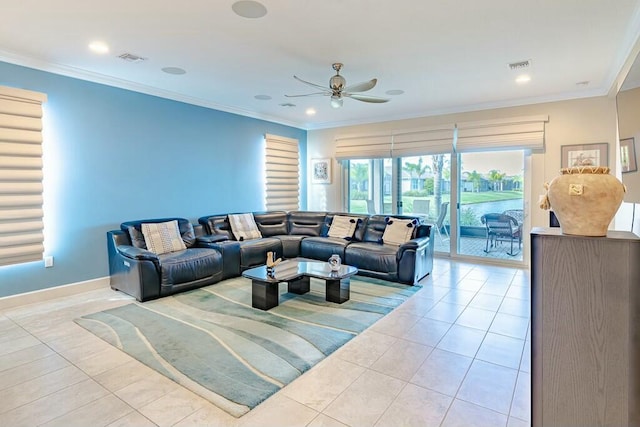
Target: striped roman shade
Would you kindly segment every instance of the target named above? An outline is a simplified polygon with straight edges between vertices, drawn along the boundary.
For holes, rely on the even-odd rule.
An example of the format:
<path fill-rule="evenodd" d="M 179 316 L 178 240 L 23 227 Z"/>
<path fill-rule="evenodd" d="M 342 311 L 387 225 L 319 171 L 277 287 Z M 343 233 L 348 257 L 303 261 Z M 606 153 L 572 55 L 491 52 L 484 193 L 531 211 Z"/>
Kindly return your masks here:
<path fill-rule="evenodd" d="M 547 115 L 518 117 L 500 119 L 457 123 L 457 133 L 456 152 L 462 153 L 504 150 L 519 150 L 523 149 L 540 150 L 544 148 L 545 124 L 549 119 Z"/>
<path fill-rule="evenodd" d="M 406 129 L 399 131 L 394 131 L 392 149 L 392 158 L 402 157 L 419 156 L 427 154 L 431 155 L 451 153 L 453 145 L 454 133 L 455 125 L 452 123 L 436 126 L 411 129 Z"/>
<path fill-rule="evenodd" d="M 299 209 L 299 147 L 298 140 L 284 137 L 267 134 L 265 137 L 266 143 L 266 210 L 295 210 Z"/>
<path fill-rule="evenodd" d="M 42 103 L 46 102 L 46 94 L 0 86 L 0 265 L 6 265 L 41 260 L 43 256 L 43 220 L 42 125 Z"/>

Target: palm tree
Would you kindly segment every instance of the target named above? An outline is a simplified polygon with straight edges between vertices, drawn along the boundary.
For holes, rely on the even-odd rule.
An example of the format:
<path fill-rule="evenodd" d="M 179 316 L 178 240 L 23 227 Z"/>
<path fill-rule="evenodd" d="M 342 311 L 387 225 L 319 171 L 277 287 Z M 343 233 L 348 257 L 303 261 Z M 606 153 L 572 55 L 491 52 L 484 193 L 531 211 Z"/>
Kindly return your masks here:
<path fill-rule="evenodd" d="M 493 191 L 502 191 L 502 183 L 503 179 L 506 175 L 506 173 L 500 173 L 499 171 L 495 170 L 490 170 L 488 176 L 490 181 L 492 182 L 493 186 Z M 499 190 L 497 189 L 498 185 L 500 183 Z"/>
<path fill-rule="evenodd" d="M 428 164 L 423 166 L 423 157 L 418 157 L 418 163 L 405 162 L 403 169 L 405 172 L 409 173 L 412 179 L 417 178 L 419 181 L 429 170 L 430 172 L 431 168 Z"/>
<path fill-rule="evenodd" d="M 443 170 L 444 162 L 444 154 L 432 155 L 432 168 L 434 175 L 434 200 L 436 208 L 436 215 L 439 216 L 442 203 L 442 184 L 441 186 Z"/>
<path fill-rule="evenodd" d="M 480 173 L 479 174 L 476 170 L 472 170 L 474 171 L 468 173 L 467 180 L 471 182 L 473 186 L 473 191 L 475 192 L 479 192 L 480 186 L 481 180 L 482 182 L 482 177 Z"/>
<path fill-rule="evenodd" d="M 356 185 L 358 191 L 364 191 L 364 184 L 369 178 L 369 167 L 368 163 L 358 163 L 352 162 L 350 165 L 350 173 L 351 179 Z"/>

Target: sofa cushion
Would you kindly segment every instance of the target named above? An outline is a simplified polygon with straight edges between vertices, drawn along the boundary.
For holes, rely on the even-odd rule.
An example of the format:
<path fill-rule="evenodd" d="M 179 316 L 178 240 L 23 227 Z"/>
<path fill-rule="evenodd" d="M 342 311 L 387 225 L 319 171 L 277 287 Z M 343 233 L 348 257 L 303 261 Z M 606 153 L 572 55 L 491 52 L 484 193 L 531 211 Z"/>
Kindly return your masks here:
<path fill-rule="evenodd" d="M 350 242 L 341 238 L 325 237 L 306 237 L 301 241 L 300 248 L 300 252 L 302 257 L 324 261 L 328 261 L 332 254 L 338 254 L 343 260 L 345 248 Z"/>
<path fill-rule="evenodd" d="M 256 224 L 252 213 L 246 213 L 244 214 L 229 214 L 229 220 L 230 226 L 235 237 L 238 241 L 257 239 L 262 237 L 262 236 Z"/>
<path fill-rule="evenodd" d="M 387 220 L 387 224 L 384 232 L 382 238 L 383 243 L 399 246 L 405 243 L 411 239 L 414 233 L 416 225 L 416 221 L 414 220 L 393 218 L 392 217 Z"/>
<path fill-rule="evenodd" d="M 335 215 L 331 223 L 328 233 L 327 232 L 328 237 L 342 238 L 345 239 L 350 240 L 353 236 L 359 219 L 355 217 L 339 215 Z"/>
<path fill-rule="evenodd" d="M 187 283 L 214 276 L 222 273 L 223 262 L 221 253 L 215 249 L 205 248 L 190 248 L 189 250 L 167 253 L 159 256 L 160 264 L 161 285 L 166 286 L 173 286 L 178 284 Z"/>
<path fill-rule="evenodd" d="M 358 269 L 372 271 L 388 273 L 392 276 L 397 274 L 397 246 L 386 245 L 375 243 L 359 242 L 355 242 L 350 244 L 346 247 L 344 260 L 345 264 L 357 267 Z"/>
<path fill-rule="evenodd" d="M 266 237 L 252 240 L 247 240 L 239 242 L 240 246 L 240 259 L 241 269 L 243 270 L 254 266 L 266 264 L 267 253 L 272 251 L 276 253 L 275 259 L 282 257 L 282 245 L 280 239 L 273 237 Z"/>
<path fill-rule="evenodd" d="M 180 234 L 177 221 L 175 220 L 159 223 L 142 223 L 141 228 L 147 249 L 159 255 L 161 254 L 183 250 L 185 250 L 186 246 Z"/>

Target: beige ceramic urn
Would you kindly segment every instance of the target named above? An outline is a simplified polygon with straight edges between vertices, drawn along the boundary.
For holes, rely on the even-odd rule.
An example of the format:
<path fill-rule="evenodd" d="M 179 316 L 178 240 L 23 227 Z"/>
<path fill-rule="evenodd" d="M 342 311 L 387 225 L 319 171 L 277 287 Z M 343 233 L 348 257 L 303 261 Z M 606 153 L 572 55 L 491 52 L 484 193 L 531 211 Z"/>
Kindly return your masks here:
<path fill-rule="evenodd" d="M 587 236 L 605 236 L 609 225 L 616 213 L 622 201 L 625 190 L 624 185 L 616 178 L 609 174 L 609 167 L 584 166 L 561 169 L 561 175 L 552 180 L 548 187 L 547 197 L 549 203 L 541 202 L 541 207 L 548 209 L 550 205 L 557 217 L 564 234 Z"/>

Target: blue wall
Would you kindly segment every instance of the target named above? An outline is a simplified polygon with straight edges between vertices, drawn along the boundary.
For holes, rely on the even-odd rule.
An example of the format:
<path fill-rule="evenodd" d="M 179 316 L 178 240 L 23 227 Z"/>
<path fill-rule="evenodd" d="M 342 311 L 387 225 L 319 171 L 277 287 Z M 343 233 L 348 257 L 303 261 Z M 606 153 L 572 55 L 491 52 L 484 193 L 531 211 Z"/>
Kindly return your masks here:
<path fill-rule="evenodd" d="M 0 85 L 47 93 L 48 101 L 44 106 L 45 216 L 45 252 L 54 256 L 54 267 L 45 269 L 42 262 L 0 267 L 0 297 L 108 276 L 106 231 L 119 228 L 120 223 L 127 220 L 172 216 L 185 217 L 195 222 L 199 216 L 232 211 L 256 211 L 265 209 L 262 176 L 264 134 L 268 133 L 299 139 L 301 152 L 301 175 L 306 176 L 306 130 L 178 102 L 0 62 Z M 301 208 L 306 208 L 306 184 L 301 190 Z"/>

